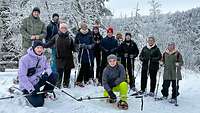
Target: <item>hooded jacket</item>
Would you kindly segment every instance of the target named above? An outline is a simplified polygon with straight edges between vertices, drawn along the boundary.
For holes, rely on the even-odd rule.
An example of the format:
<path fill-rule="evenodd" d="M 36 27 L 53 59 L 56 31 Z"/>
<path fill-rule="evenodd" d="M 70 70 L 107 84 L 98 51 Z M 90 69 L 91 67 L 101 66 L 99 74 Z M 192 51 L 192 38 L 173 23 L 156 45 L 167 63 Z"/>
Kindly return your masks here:
<path fill-rule="evenodd" d="M 21 59 L 19 61 L 19 69 L 18 73 L 19 81 L 19 85 L 21 90 L 25 89 L 30 93 L 35 90 L 34 85 L 35 85 L 39 82 L 39 78 L 41 77 L 43 72 L 46 71 L 48 74 L 49 76 L 52 72 L 51 69 L 46 57 L 43 55 L 40 56 L 36 55 L 32 48 L 32 47 L 27 50 L 27 54 L 21 57 Z M 31 68 L 36 67 L 37 61 L 38 63 L 38 65 L 36 69 L 35 75 L 34 73 L 32 76 L 28 77 L 27 74 L 29 68 Z M 38 61 L 39 59 L 39 63 Z"/>

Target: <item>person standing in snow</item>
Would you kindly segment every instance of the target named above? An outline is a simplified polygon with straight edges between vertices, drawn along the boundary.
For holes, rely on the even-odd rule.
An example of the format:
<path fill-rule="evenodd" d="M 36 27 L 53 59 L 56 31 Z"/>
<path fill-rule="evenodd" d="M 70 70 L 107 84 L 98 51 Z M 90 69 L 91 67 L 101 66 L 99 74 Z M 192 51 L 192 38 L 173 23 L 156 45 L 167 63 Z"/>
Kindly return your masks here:
<path fill-rule="evenodd" d="M 101 67 L 100 68 L 101 64 L 100 66 L 101 60 L 101 49 L 100 44 L 103 38 L 99 31 L 99 26 L 94 26 L 93 29 L 92 33 L 93 39 L 95 43 L 94 50 L 94 56 L 96 59 L 96 77 L 99 82 L 101 78 L 102 79 L 100 75 L 100 71 Z"/>
<path fill-rule="evenodd" d="M 105 90 L 104 92 L 104 96 L 107 97 L 109 96 L 108 102 L 113 103 L 115 103 L 117 101 L 117 97 L 114 92 L 120 92 L 120 101 L 118 103 L 119 106 L 123 106 L 127 108 L 128 108 L 127 98 L 128 86 L 124 79 L 126 79 L 124 66 L 122 64 L 118 64 L 117 57 L 116 55 L 112 54 L 107 57 L 107 59 L 108 65 L 104 68 L 103 73 L 102 80 L 102 84 Z"/>
<path fill-rule="evenodd" d="M 46 45 L 46 47 L 51 47 L 55 45 L 56 52 L 55 57 L 56 55 L 57 71 L 59 73 L 59 77 L 57 85 L 59 88 L 61 85 L 62 79 L 64 75 L 64 77 L 63 84 L 64 87 L 68 87 L 69 85 L 71 70 L 73 67 L 74 69 L 73 53 L 72 55 L 73 50 L 75 53 L 75 45 L 73 39 L 73 38 L 70 34 L 68 30 L 67 24 L 65 23 L 61 23 L 59 29 L 58 34 L 57 34 L 50 40 L 49 41 Z M 65 74 L 63 75 L 63 72 Z"/>
<path fill-rule="evenodd" d="M 162 55 L 159 48 L 157 46 L 155 42 L 155 38 L 153 37 L 148 37 L 147 41 L 147 45 L 144 47 L 143 48 L 139 56 L 139 58 L 142 62 L 142 66 L 141 79 L 141 89 L 140 93 L 144 94 L 143 93 L 145 92 L 147 85 L 148 74 L 150 77 L 150 93 L 149 91 L 148 95 L 153 97 L 154 95 L 154 93 L 156 85 L 156 78 L 157 72 L 159 68 L 159 60 L 161 59 Z"/>
<path fill-rule="evenodd" d="M 121 62 L 125 68 L 128 73 L 129 77 L 130 85 L 130 90 L 131 88 L 134 92 L 135 90 L 135 79 L 133 73 L 134 75 L 134 61 L 137 56 L 138 56 L 139 52 L 139 50 L 136 44 L 132 39 L 131 41 L 131 35 L 132 37 L 131 33 L 126 33 L 125 35 L 125 39 L 118 48 L 117 51 L 121 59 Z"/>
<path fill-rule="evenodd" d="M 172 85 L 172 98 L 174 101 L 179 94 L 178 90 L 179 88 L 179 80 L 183 79 L 182 78 L 181 73 L 181 66 L 183 65 L 183 61 L 181 53 L 176 49 L 175 44 L 174 42 L 170 43 L 169 43 L 167 48 L 165 52 L 163 54 L 162 61 L 161 59 L 161 64 L 164 65 L 163 83 L 162 87 L 164 88 L 161 91 L 162 94 L 164 98 L 167 98 L 169 94 L 168 95 L 168 90 L 171 83 Z M 176 84 L 176 80 L 177 78 L 177 82 Z"/>
<path fill-rule="evenodd" d="M 50 39 L 51 41 L 52 37 L 53 37 L 58 33 L 60 21 L 59 23 L 59 15 L 56 13 L 55 12 L 52 16 L 52 20 L 50 22 L 47 27 L 47 35 L 45 39 L 47 44 L 49 41 Z M 57 72 L 56 59 L 56 51 L 55 47 L 51 47 L 51 63 L 50 63 L 52 71 L 55 72 Z"/>
<path fill-rule="evenodd" d="M 49 64 L 45 56 L 43 55 L 44 51 L 44 45 L 41 40 L 36 40 L 33 42 L 33 46 L 31 47 L 27 50 L 27 54 L 21 57 L 19 61 L 19 72 L 18 70 L 19 86 L 20 88 L 24 94 L 30 94 L 27 96 L 26 97 L 30 104 L 31 104 L 35 107 L 38 107 L 43 106 L 44 102 L 44 93 L 42 94 L 37 94 L 37 92 L 40 92 L 40 87 L 44 86 L 44 87 L 42 91 L 44 92 L 48 91 L 52 92 L 54 88 L 54 87 L 46 82 L 47 81 L 54 85 L 56 84 L 57 74 L 53 73 L 52 72 Z"/>
<path fill-rule="evenodd" d="M 100 44 L 102 52 L 101 68 L 100 77 L 101 79 L 102 78 L 102 74 L 104 69 L 107 65 L 107 58 L 106 60 L 107 56 L 109 56 L 111 54 L 116 54 L 115 50 L 117 49 L 118 45 L 118 43 L 116 39 L 115 40 L 115 36 L 113 36 L 113 28 L 109 27 L 107 30 L 107 36 L 104 38 L 102 40 Z M 99 83 L 100 82 L 102 85 L 102 80 L 100 79 Z"/>
<path fill-rule="evenodd" d="M 32 45 L 32 41 L 39 40 L 41 40 L 46 37 L 46 30 L 45 23 L 41 21 L 39 16 L 40 14 L 40 9 L 37 7 L 35 7 L 32 11 L 31 15 L 28 17 L 24 19 L 23 18 L 21 29 L 20 27 L 20 31 L 22 35 L 22 42 L 23 54 L 26 54 L 27 49 Z"/>
<path fill-rule="evenodd" d="M 87 23 L 83 22 L 80 27 L 81 27 L 77 34 L 75 38 L 75 44 L 78 45 L 79 45 L 79 49 L 78 58 L 81 65 L 80 71 L 77 79 L 76 84 L 77 85 L 81 87 L 84 87 L 83 80 L 86 85 L 89 81 L 89 80 L 94 78 L 94 72 L 93 68 L 94 64 L 94 53 L 93 49 L 95 44 L 94 43 L 94 42 L 91 30 L 88 28 Z"/>

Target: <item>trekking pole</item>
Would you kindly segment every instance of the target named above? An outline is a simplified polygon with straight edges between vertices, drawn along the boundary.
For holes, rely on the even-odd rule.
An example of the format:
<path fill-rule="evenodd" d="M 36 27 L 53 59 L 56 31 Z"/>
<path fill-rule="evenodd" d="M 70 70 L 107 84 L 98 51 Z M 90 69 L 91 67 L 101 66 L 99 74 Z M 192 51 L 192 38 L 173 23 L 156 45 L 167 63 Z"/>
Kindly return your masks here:
<path fill-rule="evenodd" d="M 143 95 L 139 95 L 134 98 L 141 98 L 141 111 L 143 111 L 144 103 L 143 99 Z"/>
<path fill-rule="evenodd" d="M 131 73 L 132 73 L 134 88 L 135 86 L 135 80 L 136 78 L 134 76 L 134 62 L 133 64 L 134 59 L 133 55 L 130 55 L 131 63 Z M 128 93 L 130 93 L 131 88 L 130 88 Z M 137 91 L 135 87 L 136 93 Z"/>
<path fill-rule="evenodd" d="M 89 100 L 102 99 L 106 99 L 110 97 L 103 97 L 105 96 L 99 97 L 92 97 L 88 96 L 85 98 L 80 97 L 78 100 L 81 101 L 85 100 Z"/>
<path fill-rule="evenodd" d="M 46 83 L 52 86 L 57 89 L 59 89 L 59 90 L 67 95 L 77 101 L 79 101 L 79 100 L 65 91 L 59 88 L 51 83 L 47 81 L 46 82 Z"/>
<path fill-rule="evenodd" d="M 176 93 L 175 104 L 173 105 L 178 106 L 177 93 L 178 95 L 178 86 L 177 88 L 178 82 L 177 74 L 178 70 L 178 66 L 176 66 Z"/>
<path fill-rule="evenodd" d="M 127 63 L 128 53 L 125 53 L 124 55 L 125 59 L 125 63 L 126 69 L 125 67 L 126 75 L 127 82 L 129 85 L 130 81 L 128 71 L 127 67 Z"/>
<path fill-rule="evenodd" d="M 74 89 L 76 85 L 76 80 L 78 77 L 80 71 L 82 59 L 83 52 L 83 48 L 82 47 L 80 58 L 80 63 L 79 60 L 77 61 L 79 62 L 78 65 L 78 72 L 76 69 L 75 71 L 74 84 Z"/>
<path fill-rule="evenodd" d="M 156 88 L 157 86 L 155 95 L 154 98 L 156 102 L 157 98 L 157 97 L 159 85 L 161 74 L 162 69 L 162 65 L 160 65 L 159 72 L 158 80 L 157 84 Z"/>
<path fill-rule="evenodd" d="M 32 93 L 28 94 L 24 94 L 16 96 L 14 96 L 12 95 L 13 96 L 1 97 L 0 100 L 10 99 L 18 97 L 25 97 L 34 95 L 38 95 L 46 93 L 47 92 L 42 91 L 40 92 L 35 93 L 37 94 L 30 94 Z M 20 91 L 22 92 L 21 89 Z"/>

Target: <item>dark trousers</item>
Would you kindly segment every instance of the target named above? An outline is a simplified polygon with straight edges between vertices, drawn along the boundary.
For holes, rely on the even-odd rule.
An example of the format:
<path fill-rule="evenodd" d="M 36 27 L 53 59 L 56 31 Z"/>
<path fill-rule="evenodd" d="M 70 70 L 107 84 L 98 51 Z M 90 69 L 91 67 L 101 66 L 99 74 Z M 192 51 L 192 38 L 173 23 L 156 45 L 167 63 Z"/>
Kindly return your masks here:
<path fill-rule="evenodd" d="M 44 94 L 38 94 L 34 95 L 26 96 L 26 97 L 30 104 L 34 106 L 35 107 L 40 107 L 44 105 Z M 54 87 L 51 85 L 46 83 L 46 81 L 40 80 L 34 87 L 37 92 L 41 91 L 39 90 L 41 86 L 42 87 L 44 85 L 45 85 L 43 91 L 53 91 Z M 51 75 L 49 76 L 47 81 L 54 85 L 56 84 L 57 76 L 57 74 L 51 73 Z"/>
<path fill-rule="evenodd" d="M 71 69 L 69 68 L 59 68 L 57 69 L 59 76 L 57 83 L 57 86 L 60 87 L 61 85 L 62 80 L 63 76 L 64 73 L 63 87 L 64 86 L 68 87 L 69 85 L 70 79 Z"/>
<path fill-rule="evenodd" d="M 172 84 L 172 99 L 175 99 L 179 94 L 178 90 L 179 88 L 179 81 L 177 81 L 177 87 L 176 84 L 176 80 L 164 80 L 163 83 L 162 87 L 164 88 L 161 90 L 162 95 L 166 97 L 168 97 L 169 93 L 168 94 L 169 90 L 168 92 L 171 82 Z"/>
<path fill-rule="evenodd" d="M 156 85 L 156 79 L 157 71 L 159 70 L 149 70 L 150 80 L 150 92 L 153 92 L 154 93 Z M 144 92 L 147 86 L 147 81 L 148 77 L 147 70 L 146 69 L 142 69 L 141 82 L 141 90 Z"/>
<path fill-rule="evenodd" d="M 94 75 L 93 64 L 91 64 L 91 67 L 89 63 L 82 63 L 81 66 L 79 74 L 77 80 L 77 82 L 83 82 L 83 80 L 86 84 L 88 82 L 90 78 L 94 78 Z"/>
<path fill-rule="evenodd" d="M 96 67 L 97 65 L 96 70 L 96 78 L 99 80 L 103 78 L 100 76 L 101 66 L 101 56 L 100 51 L 99 51 L 95 53 L 96 63 Z"/>

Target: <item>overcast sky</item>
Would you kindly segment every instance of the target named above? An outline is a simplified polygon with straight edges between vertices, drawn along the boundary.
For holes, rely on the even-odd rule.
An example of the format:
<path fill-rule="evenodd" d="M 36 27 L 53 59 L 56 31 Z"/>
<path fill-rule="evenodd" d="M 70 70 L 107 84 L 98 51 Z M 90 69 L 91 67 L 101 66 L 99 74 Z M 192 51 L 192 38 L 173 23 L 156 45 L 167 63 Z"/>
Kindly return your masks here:
<path fill-rule="evenodd" d="M 147 2 L 150 0 L 108 0 L 110 1 L 105 4 L 109 10 L 110 9 L 113 13 L 115 18 L 118 17 L 122 16 L 120 15 L 125 15 L 130 16 L 132 11 L 133 12 L 134 12 L 136 8 L 138 1 L 140 11 L 138 12 L 142 15 L 147 15 L 149 14 L 150 4 Z M 200 0 L 160 0 L 161 8 L 161 13 L 165 13 L 172 12 L 172 13 L 178 11 L 183 11 L 197 7 L 200 7 Z"/>

